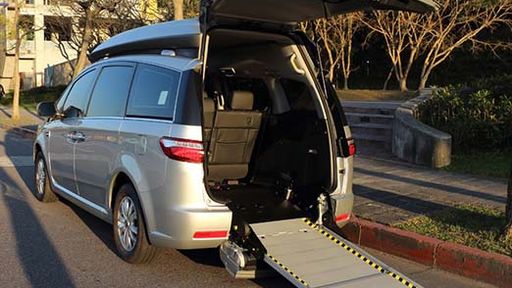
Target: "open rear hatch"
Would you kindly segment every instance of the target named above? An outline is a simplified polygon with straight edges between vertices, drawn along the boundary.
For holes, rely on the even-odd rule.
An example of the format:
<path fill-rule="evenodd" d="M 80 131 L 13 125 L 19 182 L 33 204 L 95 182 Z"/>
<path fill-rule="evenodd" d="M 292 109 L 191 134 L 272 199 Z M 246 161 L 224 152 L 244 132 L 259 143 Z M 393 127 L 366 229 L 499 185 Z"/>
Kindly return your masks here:
<path fill-rule="evenodd" d="M 201 11 L 201 19 L 203 31 L 207 31 L 214 26 L 219 26 L 232 24 L 249 23 L 253 27 L 255 25 L 262 26 L 267 28 L 273 24 L 274 28 L 293 27 L 299 22 L 334 16 L 340 14 L 363 10 L 370 10 L 374 9 L 383 10 L 399 10 L 423 13 L 437 9 L 437 4 L 431 0 L 321 0 L 253 0 L 249 1 L 245 0 L 202 0 Z"/>
<path fill-rule="evenodd" d="M 418 287 L 411 282 L 327 228 L 336 229 L 338 219 L 331 196 L 334 188 L 351 184 L 335 183 L 339 166 L 336 162 L 340 159 L 348 160 L 353 153 L 339 153 L 348 149 L 350 139 L 345 136 L 347 127 L 334 125 L 328 113 L 320 108 L 329 106 L 341 108 L 337 99 L 322 94 L 335 95 L 332 91 L 323 91 L 309 62 L 302 43 L 289 35 L 300 22 L 361 10 L 385 9 L 427 12 L 436 9 L 436 4 L 430 0 L 202 0 L 200 20 L 204 43 L 202 56 L 204 61 L 205 91 L 203 97 L 203 134 L 207 148 L 206 167 L 206 182 L 210 196 L 216 201 L 224 203 L 234 212 L 229 241 L 221 245 L 221 258 L 230 273 L 238 278 L 253 278 L 268 265 L 299 287 Z M 316 224 L 308 221 L 315 218 Z M 336 142 L 344 141 L 344 146 Z M 343 221 L 348 220 L 348 213 Z"/>

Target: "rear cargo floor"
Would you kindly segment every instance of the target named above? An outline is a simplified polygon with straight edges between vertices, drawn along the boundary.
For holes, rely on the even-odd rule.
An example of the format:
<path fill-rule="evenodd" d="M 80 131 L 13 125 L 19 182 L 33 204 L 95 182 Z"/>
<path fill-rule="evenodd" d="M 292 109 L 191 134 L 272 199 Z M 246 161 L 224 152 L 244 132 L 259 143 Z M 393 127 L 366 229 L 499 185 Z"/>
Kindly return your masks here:
<path fill-rule="evenodd" d="M 243 186 L 231 186 L 227 189 L 216 193 L 216 197 L 228 203 L 227 205 L 233 212 L 235 216 L 242 219 L 248 223 L 256 223 L 264 221 L 274 221 L 302 217 L 306 215 L 305 213 L 290 201 L 284 200 L 281 195 L 277 195 L 272 188 L 258 185 Z"/>

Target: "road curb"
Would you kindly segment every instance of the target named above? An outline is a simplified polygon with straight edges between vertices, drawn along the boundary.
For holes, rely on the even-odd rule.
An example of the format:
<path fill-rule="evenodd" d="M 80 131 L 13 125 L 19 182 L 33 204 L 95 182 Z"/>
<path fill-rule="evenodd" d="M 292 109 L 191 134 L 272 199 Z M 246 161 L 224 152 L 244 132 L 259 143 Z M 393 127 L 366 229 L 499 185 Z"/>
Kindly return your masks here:
<path fill-rule="evenodd" d="M 381 224 L 358 218 L 353 217 L 351 221 L 341 229 L 343 236 L 349 240 L 360 245 L 378 250 L 404 258 L 435 268 L 458 274 L 473 279 L 490 283 L 499 287 L 512 287 L 512 257 L 507 256 L 495 253 L 491 253 L 462 245 L 439 240 L 434 238 L 425 236 L 412 232 L 402 230 Z"/>

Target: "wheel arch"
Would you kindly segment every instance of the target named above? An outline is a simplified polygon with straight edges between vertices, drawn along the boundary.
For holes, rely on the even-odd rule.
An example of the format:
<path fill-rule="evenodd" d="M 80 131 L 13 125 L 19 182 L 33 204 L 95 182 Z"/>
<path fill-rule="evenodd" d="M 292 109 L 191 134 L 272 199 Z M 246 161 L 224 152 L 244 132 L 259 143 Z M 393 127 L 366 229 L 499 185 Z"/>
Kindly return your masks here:
<path fill-rule="evenodd" d="M 141 207 L 142 212 L 141 216 L 144 222 L 146 229 L 146 238 L 151 245 L 150 233 L 148 223 L 147 215 L 144 203 L 137 187 L 136 183 L 131 175 L 125 171 L 118 171 L 112 179 L 108 195 L 108 200 L 107 204 L 110 210 L 111 214 L 112 223 L 113 223 L 115 198 L 116 199 L 119 188 L 125 184 L 130 184 L 133 188 L 138 198 L 138 201 Z"/>

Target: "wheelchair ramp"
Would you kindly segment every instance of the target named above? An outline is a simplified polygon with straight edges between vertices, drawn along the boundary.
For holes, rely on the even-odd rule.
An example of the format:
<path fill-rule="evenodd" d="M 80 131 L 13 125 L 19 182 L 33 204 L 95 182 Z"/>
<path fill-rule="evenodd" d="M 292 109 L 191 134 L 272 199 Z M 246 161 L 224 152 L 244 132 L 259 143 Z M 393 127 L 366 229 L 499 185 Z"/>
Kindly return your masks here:
<path fill-rule="evenodd" d="M 297 287 L 397 287 L 407 287 L 411 288 L 420 286 L 414 283 L 409 279 L 374 258 L 354 244 L 346 240 L 327 229 L 302 218 L 253 224 L 250 225 L 267 251 L 264 261 L 286 278 Z"/>

